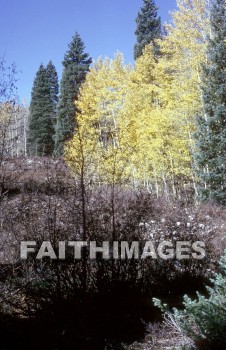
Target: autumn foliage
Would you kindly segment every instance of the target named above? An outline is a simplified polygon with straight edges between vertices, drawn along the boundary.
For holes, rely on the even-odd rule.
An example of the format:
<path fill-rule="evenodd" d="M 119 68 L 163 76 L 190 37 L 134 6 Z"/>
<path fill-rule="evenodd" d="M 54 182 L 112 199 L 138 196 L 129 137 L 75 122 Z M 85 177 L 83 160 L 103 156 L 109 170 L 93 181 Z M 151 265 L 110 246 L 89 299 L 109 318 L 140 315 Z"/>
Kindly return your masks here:
<path fill-rule="evenodd" d="M 124 64 L 123 55 L 118 52 L 113 60 L 99 58 L 87 75 L 86 80 L 81 88 L 78 103 L 80 113 L 77 117 L 77 126 L 73 139 L 65 147 L 65 159 L 74 171 L 81 176 L 81 170 L 85 180 L 95 184 L 126 184 L 135 188 L 144 187 L 158 196 L 162 192 L 168 200 L 171 197 L 182 197 L 185 190 L 196 192 L 197 182 L 193 167 L 192 155 L 194 148 L 193 133 L 195 129 L 195 117 L 202 111 L 201 94 L 201 78 L 202 64 L 205 60 L 206 40 L 209 18 L 206 0 L 194 1 L 178 1 L 178 11 L 172 12 L 173 24 L 167 26 L 167 35 L 158 41 L 160 52 L 157 58 L 152 45 L 147 45 L 137 60 L 134 68 Z"/>

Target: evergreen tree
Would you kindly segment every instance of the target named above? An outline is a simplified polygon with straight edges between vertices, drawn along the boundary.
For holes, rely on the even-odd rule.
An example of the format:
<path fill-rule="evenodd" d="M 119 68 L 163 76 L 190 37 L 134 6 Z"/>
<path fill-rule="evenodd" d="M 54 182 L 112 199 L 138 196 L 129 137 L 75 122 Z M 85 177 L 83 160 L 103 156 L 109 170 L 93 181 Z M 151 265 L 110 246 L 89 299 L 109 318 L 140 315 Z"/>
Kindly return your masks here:
<path fill-rule="evenodd" d="M 54 146 L 54 142 L 53 138 L 54 134 L 54 121 L 56 117 L 56 108 L 58 88 L 58 80 L 56 70 L 51 61 L 48 65 L 46 69 L 42 64 L 41 64 L 35 78 L 32 90 L 31 100 L 30 107 L 29 126 L 28 139 L 28 153 L 31 155 L 43 156 L 52 155 Z"/>
<path fill-rule="evenodd" d="M 50 92 L 50 98 L 52 110 L 51 119 L 54 126 L 56 125 L 56 120 L 57 106 L 58 100 L 59 88 L 58 77 L 56 69 L 52 62 L 50 61 L 47 66 L 46 69 L 46 73 L 47 75 Z"/>
<path fill-rule="evenodd" d="M 158 48 L 155 43 L 155 39 L 159 39 L 161 36 L 161 21 L 160 17 L 157 17 L 157 8 L 155 4 L 154 0 L 143 0 L 143 6 L 140 10 L 136 19 L 137 27 L 135 33 L 137 37 L 137 42 L 134 47 L 134 56 L 135 60 L 140 57 L 144 48 L 148 44 L 153 43 L 153 44 L 157 53 Z"/>
<path fill-rule="evenodd" d="M 220 261 L 220 270 L 219 274 L 212 270 L 213 277 L 209 281 L 209 286 L 206 286 L 207 293 L 203 294 L 196 292 L 196 298 L 191 298 L 187 295 L 184 295 L 183 300 L 183 309 L 169 308 L 167 304 L 163 304 L 158 298 L 153 298 L 154 305 L 160 308 L 164 315 L 165 324 L 176 331 L 181 333 L 181 339 L 183 339 L 183 344 L 176 344 L 181 345 L 178 349 L 205 349 L 214 350 L 226 348 L 226 297 L 226 249 Z"/>
<path fill-rule="evenodd" d="M 225 204 L 226 200 L 224 183 L 225 179 L 225 172 L 224 168 L 226 159 L 225 155 L 226 143 L 225 145 L 226 135 L 225 121 L 226 113 L 226 91 L 225 87 L 226 75 L 225 65 L 226 59 L 226 51 L 225 47 L 226 29 L 225 6 L 225 0 L 215 0 L 212 6 L 210 23 L 211 27 L 210 35 L 208 39 L 207 56 L 207 62 L 203 69 L 202 86 L 203 100 L 203 115 L 197 119 L 197 130 L 195 134 L 196 146 L 195 158 L 197 169 L 197 173 L 201 181 L 200 190 L 200 197 L 204 200 L 210 199 Z"/>
<path fill-rule="evenodd" d="M 50 93 L 51 103 L 52 101 L 55 111 L 58 100 L 58 96 L 59 90 L 58 77 L 56 69 L 52 62 L 53 61 L 50 61 L 47 66 L 46 69 L 47 76 L 49 81 Z"/>
<path fill-rule="evenodd" d="M 57 113 L 57 119 L 55 139 L 55 152 L 58 156 L 63 154 L 63 146 L 65 141 L 70 140 L 73 136 L 76 125 L 76 114 L 78 110 L 76 106 L 76 102 L 78 97 L 79 89 L 81 85 L 84 81 L 90 65 L 92 61 L 88 54 L 84 52 L 85 48 L 84 44 L 77 32 L 73 37 L 71 42 L 69 45 L 69 50 L 65 53 L 63 64 L 64 68 L 62 77 L 59 101 Z"/>

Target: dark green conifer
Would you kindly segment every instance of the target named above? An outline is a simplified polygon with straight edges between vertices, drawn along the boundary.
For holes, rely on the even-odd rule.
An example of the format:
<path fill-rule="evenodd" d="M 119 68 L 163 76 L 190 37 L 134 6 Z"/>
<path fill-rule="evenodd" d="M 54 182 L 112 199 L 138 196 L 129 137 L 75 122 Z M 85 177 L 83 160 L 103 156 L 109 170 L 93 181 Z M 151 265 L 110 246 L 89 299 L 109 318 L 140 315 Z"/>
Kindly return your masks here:
<path fill-rule="evenodd" d="M 55 139 L 55 155 L 63 155 L 63 146 L 65 141 L 70 140 L 73 136 L 76 124 L 76 114 L 78 111 L 76 106 L 76 102 L 79 93 L 79 89 L 84 81 L 90 65 L 92 61 L 88 54 L 84 52 L 85 48 L 84 44 L 80 37 L 77 32 L 69 45 L 69 50 L 66 52 L 63 63 L 64 68 L 61 83 L 59 102 L 57 112 L 57 119 Z"/>
<path fill-rule="evenodd" d="M 56 106 L 57 108 L 59 90 L 58 77 L 56 69 L 52 62 L 53 61 L 50 61 L 47 66 L 46 69 L 46 73 L 48 78 L 50 91 L 50 99 L 52 104 L 53 116 L 52 120 L 53 120 L 54 124 L 56 120 Z"/>
<path fill-rule="evenodd" d="M 210 23 L 211 25 L 210 36 L 208 40 L 207 55 L 207 62 L 203 69 L 202 85 L 203 107 L 203 115 L 197 119 L 197 130 L 195 134 L 196 148 L 194 155 L 197 173 L 200 180 L 199 196 L 203 200 L 213 200 L 225 204 L 226 200 L 225 186 L 226 144 L 226 127 L 225 123 L 226 117 L 226 90 L 225 86 L 226 78 L 226 50 L 225 45 L 226 31 L 225 0 L 215 0 L 212 7 Z"/>
<path fill-rule="evenodd" d="M 155 42 L 155 39 L 159 39 L 161 36 L 161 20 L 157 13 L 157 8 L 155 4 L 154 0 L 143 0 L 143 5 L 140 10 L 136 19 L 137 27 L 135 33 L 137 38 L 137 42 L 134 47 L 134 58 L 135 60 L 141 56 L 143 50 L 146 45 L 152 43 L 157 55 L 158 51 L 158 47 Z"/>
<path fill-rule="evenodd" d="M 51 61 L 46 68 L 41 64 L 35 78 L 32 90 L 31 100 L 30 107 L 29 124 L 28 139 L 28 154 L 35 156 L 48 156 L 53 154 L 54 144 L 54 125 L 56 117 L 56 108 L 58 89 L 58 80 L 56 70 Z"/>

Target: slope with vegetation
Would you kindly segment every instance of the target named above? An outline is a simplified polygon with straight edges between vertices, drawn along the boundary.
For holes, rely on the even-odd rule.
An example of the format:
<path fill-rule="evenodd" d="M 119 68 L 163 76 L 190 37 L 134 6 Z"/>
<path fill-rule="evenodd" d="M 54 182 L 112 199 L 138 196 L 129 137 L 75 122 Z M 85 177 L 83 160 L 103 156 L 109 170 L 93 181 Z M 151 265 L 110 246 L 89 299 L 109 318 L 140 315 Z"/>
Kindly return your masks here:
<path fill-rule="evenodd" d="M 90 68 L 91 60 L 78 33 L 73 37 L 63 62 L 64 67 L 59 98 L 56 70 L 51 62 L 46 68 L 40 66 L 33 86 L 29 120 L 28 141 L 25 122 L 23 126 L 24 154 L 27 145 L 31 157 L 18 157 L 18 143 L 11 132 L 12 120 L 18 121 L 15 109 L 15 67 L 9 68 L 9 75 L 5 74 L 4 61 L 0 66 L 0 146 L 0 306 L 0 334 L 2 349 L 12 349 L 16 346 L 27 348 L 22 336 L 27 331 L 30 342 L 36 336 L 31 348 L 104 350 L 124 348 L 123 342 L 130 344 L 144 336 L 145 326 L 141 321 L 160 321 L 162 324 L 149 323 L 147 341 L 124 346 L 129 349 L 167 349 L 172 348 L 219 349 L 225 342 L 225 276 L 220 273 L 219 262 L 226 246 L 225 235 L 224 149 L 225 123 L 225 0 L 214 0 L 211 4 L 205 0 L 177 0 L 178 10 L 172 13 L 172 24 L 165 27 L 164 35 L 160 36 L 160 25 L 154 1 L 144 1 L 144 5 L 138 14 L 135 51 L 136 62 L 134 67 L 125 64 L 122 53 L 117 53 L 113 59 L 99 58 Z M 171 259 L 154 258 L 151 254 L 145 259 L 128 258 L 120 249 L 121 259 L 102 259 L 101 254 L 94 260 L 88 258 L 88 251 L 84 249 L 80 259 L 74 259 L 72 250 L 68 250 L 62 262 L 58 257 L 59 241 L 95 241 L 101 246 L 103 242 L 128 242 L 128 251 L 133 241 L 137 241 L 142 249 L 150 239 L 155 247 L 167 240 L 175 248 L 178 241 L 204 242 L 206 254 L 203 259 L 178 259 L 175 253 Z M 43 241 L 50 241 L 56 257 L 52 260 L 47 257 L 40 260 L 31 252 L 25 262 L 20 256 L 20 240 L 36 242 L 39 249 Z M 152 302 L 154 296 L 178 308 L 173 311 L 169 308 L 161 315 Z M 195 290 L 203 291 L 204 283 L 208 285 L 208 294 L 200 294 L 193 300 Z M 185 297 L 183 310 L 182 297 L 186 292 L 190 297 Z M 212 272 L 216 273 L 214 280 L 210 280 Z M 154 302 L 162 307 L 160 300 Z"/>

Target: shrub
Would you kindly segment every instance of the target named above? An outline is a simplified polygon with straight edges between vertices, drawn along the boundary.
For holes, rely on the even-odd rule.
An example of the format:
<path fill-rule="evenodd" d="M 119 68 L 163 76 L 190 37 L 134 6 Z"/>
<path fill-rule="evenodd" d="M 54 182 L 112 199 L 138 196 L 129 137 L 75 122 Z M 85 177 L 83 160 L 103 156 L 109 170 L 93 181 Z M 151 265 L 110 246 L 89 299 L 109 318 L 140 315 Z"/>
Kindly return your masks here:
<path fill-rule="evenodd" d="M 208 293 L 208 297 L 204 296 L 197 292 L 197 297 L 194 301 L 186 295 L 184 297 L 184 310 L 179 310 L 173 307 L 173 312 L 169 311 L 166 304 L 162 304 L 159 299 L 153 299 L 155 305 L 161 308 L 164 313 L 164 317 L 167 324 L 172 326 L 181 332 L 184 336 L 184 338 L 189 337 L 193 342 L 194 347 L 200 349 L 223 349 L 226 345 L 226 268 L 226 249 L 225 253 L 221 260 L 220 264 L 222 269 L 222 273 L 214 273 L 214 278 L 210 280 L 213 284 L 212 287 L 206 287 Z"/>

